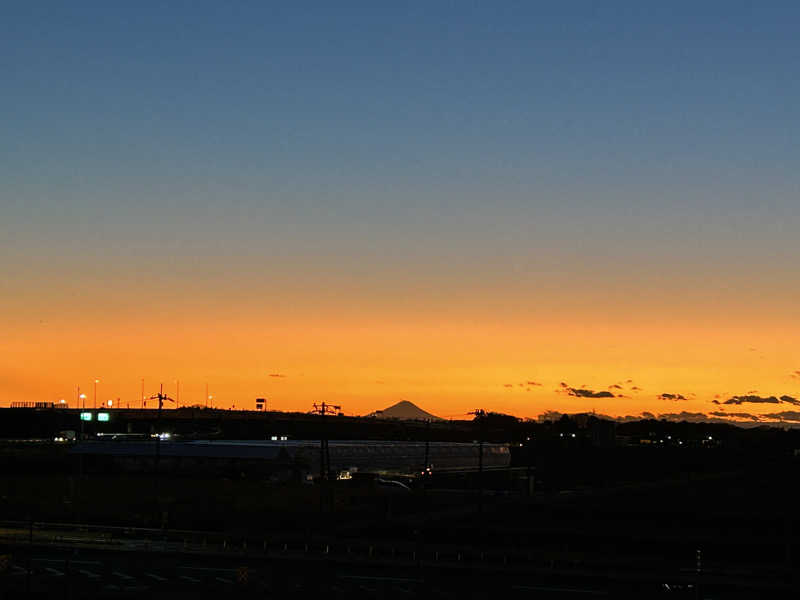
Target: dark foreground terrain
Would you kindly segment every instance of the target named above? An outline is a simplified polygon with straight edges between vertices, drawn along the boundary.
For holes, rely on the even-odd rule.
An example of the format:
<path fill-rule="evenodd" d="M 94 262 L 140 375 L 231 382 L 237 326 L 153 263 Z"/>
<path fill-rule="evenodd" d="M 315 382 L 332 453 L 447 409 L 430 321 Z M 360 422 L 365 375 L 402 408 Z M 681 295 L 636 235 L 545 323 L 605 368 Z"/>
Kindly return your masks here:
<path fill-rule="evenodd" d="M 123 473 L 77 468 L 65 444 L 9 444 L 2 449 L 5 473 L 0 486 L 4 522 L 0 523 L 0 598 L 250 598 L 326 596 L 332 598 L 589 598 L 798 598 L 797 556 L 800 551 L 799 487 L 800 464 L 785 433 L 759 431 L 732 441 L 716 430 L 710 443 L 704 430 L 694 437 L 685 426 L 647 432 L 653 440 L 680 434 L 687 444 L 594 445 L 580 428 L 573 439 L 567 422 L 561 428 L 508 434 L 516 448 L 508 468 L 414 475 L 398 473 L 333 482 L 272 481 L 243 471 L 205 477 L 200 473 Z"/>

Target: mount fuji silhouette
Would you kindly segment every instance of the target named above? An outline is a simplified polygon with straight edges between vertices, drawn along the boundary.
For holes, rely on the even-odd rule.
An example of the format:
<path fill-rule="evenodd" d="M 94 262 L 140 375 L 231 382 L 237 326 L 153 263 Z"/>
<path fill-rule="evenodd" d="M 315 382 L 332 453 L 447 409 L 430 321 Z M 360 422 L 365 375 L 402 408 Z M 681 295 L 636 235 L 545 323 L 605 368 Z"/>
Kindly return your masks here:
<path fill-rule="evenodd" d="M 403 400 L 382 410 L 378 410 L 365 416 L 371 417 L 387 419 L 408 420 L 428 420 L 441 421 L 442 419 L 420 408 L 411 402 Z"/>

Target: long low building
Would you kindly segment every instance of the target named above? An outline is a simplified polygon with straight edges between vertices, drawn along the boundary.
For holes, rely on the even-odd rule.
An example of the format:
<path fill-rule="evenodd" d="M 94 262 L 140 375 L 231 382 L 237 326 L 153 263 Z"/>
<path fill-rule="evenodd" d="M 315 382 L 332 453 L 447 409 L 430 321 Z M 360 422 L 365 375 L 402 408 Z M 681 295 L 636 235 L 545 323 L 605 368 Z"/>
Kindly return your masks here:
<path fill-rule="evenodd" d="M 267 475 L 279 471 L 289 470 L 308 473 L 318 473 L 320 464 L 320 442 L 315 440 L 291 440 L 279 441 L 245 440 L 162 441 L 158 444 L 151 440 L 86 441 L 73 447 L 71 453 L 87 458 L 87 466 L 114 467 L 124 471 L 143 471 L 151 468 L 158 452 L 160 469 L 168 472 L 237 471 Z M 334 471 L 344 471 L 412 473 L 424 468 L 428 466 L 437 471 L 477 469 L 480 463 L 481 444 L 475 443 L 346 440 L 329 442 L 330 465 Z M 507 467 L 510 463 L 510 451 L 507 444 L 483 443 L 482 448 L 482 463 L 485 468 Z"/>

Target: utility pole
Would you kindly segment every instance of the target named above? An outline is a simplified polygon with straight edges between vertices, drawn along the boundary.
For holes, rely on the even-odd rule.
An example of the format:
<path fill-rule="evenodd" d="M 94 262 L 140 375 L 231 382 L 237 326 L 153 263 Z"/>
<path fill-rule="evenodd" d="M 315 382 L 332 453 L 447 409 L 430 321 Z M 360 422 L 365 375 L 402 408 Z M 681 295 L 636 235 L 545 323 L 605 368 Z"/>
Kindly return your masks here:
<path fill-rule="evenodd" d="M 526 456 L 527 460 L 526 469 L 526 475 L 527 487 L 526 496 L 533 496 L 532 463 L 532 456 L 533 452 L 531 440 L 531 436 L 526 436 Z"/>
<path fill-rule="evenodd" d="M 331 512 L 333 511 L 333 499 L 332 488 L 330 482 L 332 475 L 330 461 L 329 442 L 325 425 L 325 417 L 329 414 L 336 414 L 341 410 L 341 406 L 335 405 L 331 405 L 323 402 L 319 405 L 314 402 L 312 413 L 320 415 L 322 423 L 320 438 L 320 483 L 321 487 L 320 504 L 321 511 L 324 512 L 325 499 L 327 498 Z"/>
<path fill-rule="evenodd" d="M 141 402 L 141 408 L 144 409 L 145 398 L 144 387 L 144 385 L 145 381 L 143 377 L 141 380 L 141 396 L 140 394 Z"/>
<path fill-rule="evenodd" d="M 484 493 L 483 484 L 483 451 L 487 414 L 484 409 L 476 409 L 467 414 L 471 414 L 475 417 L 474 421 L 477 421 L 480 427 L 479 444 L 479 481 L 478 512 L 483 513 L 483 497 Z"/>
<path fill-rule="evenodd" d="M 701 597 L 700 586 L 700 582 L 702 574 L 702 553 L 701 549 L 696 549 L 696 567 L 695 590 L 695 596 L 696 600 L 697 600 Z"/>
<path fill-rule="evenodd" d="M 156 428 L 156 437 L 157 441 L 156 448 L 156 464 L 157 466 L 160 456 L 160 427 L 162 410 L 164 401 L 174 402 L 176 401 L 163 393 L 163 384 L 161 384 L 159 393 L 150 397 L 150 399 L 157 399 L 158 401 Z"/>
<path fill-rule="evenodd" d="M 165 401 L 176 402 L 163 393 L 163 384 L 161 384 L 159 393 L 152 396 L 149 398 L 158 400 L 158 404 L 156 426 L 156 445 L 155 452 L 154 475 L 154 492 L 157 505 L 158 503 L 158 486 L 161 436 L 160 427 L 163 404 Z"/>
<path fill-rule="evenodd" d="M 78 478 L 77 485 L 81 486 L 81 479 L 83 478 L 84 464 L 84 456 L 81 452 L 78 456 Z M 84 438 L 84 432 L 85 424 L 83 418 L 83 414 L 79 412 L 79 442 L 83 444 Z M 85 395 L 80 393 L 80 386 L 77 386 L 77 405 L 80 405 L 82 400 L 85 399 Z M 75 492 L 73 489 L 72 499 L 75 500 Z"/>
<path fill-rule="evenodd" d="M 429 500 L 427 492 L 427 488 L 429 487 L 429 480 L 432 476 L 432 471 L 430 463 L 430 433 L 431 419 L 426 419 L 425 438 L 424 463 L 421 478 L 421 485 L 423 501 L 423 505 L 425 520 L 427 523 L 429 508 Z M 419 532 L 417 536 L 421 538 Z M 421 552 L 421 548 L 417 550 Z"/>
<path fill-rule="evenodd" d="M 431 420 L 427 418 L 426 423 L 425 446 L 424 464 L 423 467 L 423 476 L 429 472 L 430 464 L 429 453 L 430 455 L 430 430 Z"/>

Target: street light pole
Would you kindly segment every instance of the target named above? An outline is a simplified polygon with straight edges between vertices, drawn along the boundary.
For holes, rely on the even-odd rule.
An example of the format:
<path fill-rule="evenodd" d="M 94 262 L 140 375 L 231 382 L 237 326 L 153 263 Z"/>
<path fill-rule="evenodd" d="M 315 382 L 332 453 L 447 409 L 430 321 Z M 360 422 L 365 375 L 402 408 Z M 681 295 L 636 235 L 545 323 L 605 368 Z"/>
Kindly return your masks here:
<path fill-rule="evenodd" d="M 93 404 L 93 408 L 96 409 L 97 407 L 97 384 L 99 383 L 99 379 L 95 379 L 94 382 L 94 391 Z"/>
<path fill-rule="evenodd" d="M 81 405 L 82 409 L 85 409 L 85 403 L 86 395 L 80 392 L 80 386 L 77 387 L 78 397 L 78 401 Z M 83 440 L 84 434 L 84 425 L 83 414 L 80 414 L 80 439 Z"/>

